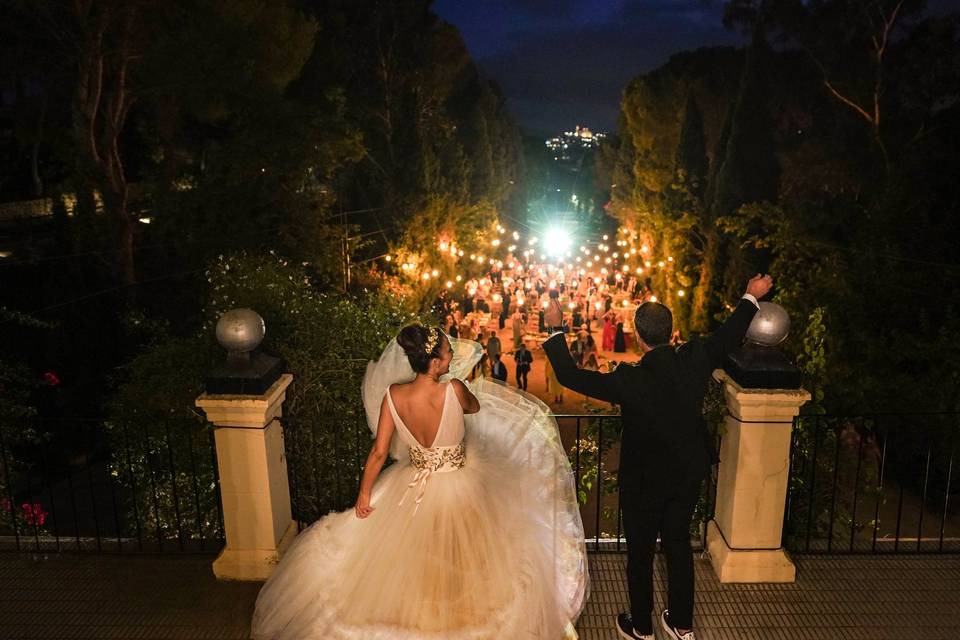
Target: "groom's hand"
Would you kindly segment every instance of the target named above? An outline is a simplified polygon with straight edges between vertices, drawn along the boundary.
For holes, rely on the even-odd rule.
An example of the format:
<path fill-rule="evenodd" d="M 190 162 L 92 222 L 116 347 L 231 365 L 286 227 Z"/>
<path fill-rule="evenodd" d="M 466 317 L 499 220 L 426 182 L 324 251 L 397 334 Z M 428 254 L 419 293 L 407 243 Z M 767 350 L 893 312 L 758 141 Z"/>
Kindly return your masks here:
<path fill-rule="evenodd" d="M 748 281 L 746 292 L 747 293 L 753 296 L 758 300 L 768 294 L 771 289 L 774 281 L 770 275 L 762 275 L 758 273 Z"/>

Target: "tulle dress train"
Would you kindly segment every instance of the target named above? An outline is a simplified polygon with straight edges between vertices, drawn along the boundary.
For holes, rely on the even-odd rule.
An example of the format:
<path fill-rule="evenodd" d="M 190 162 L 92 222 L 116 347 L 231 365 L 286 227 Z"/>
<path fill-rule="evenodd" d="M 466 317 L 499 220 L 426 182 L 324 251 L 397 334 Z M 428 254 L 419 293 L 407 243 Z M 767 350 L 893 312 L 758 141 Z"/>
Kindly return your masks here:
<path fill-rule="evenodd" d="M 589 588 L 583 531 L 570 466 L 559 439 L 556 423 L 543 403 L 525 393 L 483 378 L 467 383 L 482 405 L 479 413 L 465 416 L 450 383 L 446 383 L 444 408 L 435 441 L 427 448 L 413 438 L 394 409 L 387 387 L 379 399 L 387 401 L 397 427 L 391 451 L 399 459 L 380 473 L 371 494 L 372 515 L 358 520 L 353 510 L 327 514 L 299 534 L 257 597 L 251 633 L 254 639 L 303 640 L 415 640 L 559 639 L 577 637 L 573 626 L 583 607 Z M 458 374 L 479 354 L 474 342 L 454 340 Z M 379 402 L 367 402 L 383 383 L 369 368 L 364 390 L 368 414 L 379 415 Z"/>

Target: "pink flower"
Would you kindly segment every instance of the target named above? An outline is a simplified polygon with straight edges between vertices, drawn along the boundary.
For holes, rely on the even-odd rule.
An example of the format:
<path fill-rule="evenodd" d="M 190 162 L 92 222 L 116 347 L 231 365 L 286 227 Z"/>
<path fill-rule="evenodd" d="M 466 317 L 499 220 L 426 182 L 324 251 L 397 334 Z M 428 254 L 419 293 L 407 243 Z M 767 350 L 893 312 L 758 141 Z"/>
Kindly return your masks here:
<path fill-rule="evenodd" d="M 46 383 L 51 386 L 58 386 L 61 382 L 54 372 L 48 371 L 43 374 L 43 378 Z"/>
<path fill-rule="evenodd" d="M 42 526 L 48 513 L 42 509 L 42 505 L 39 503 L 34 503 L 32 506 L 28 503 L 23 503 L 21 507 L 23 511 L 23 517 L 25 522 L 29 525 Z"/>

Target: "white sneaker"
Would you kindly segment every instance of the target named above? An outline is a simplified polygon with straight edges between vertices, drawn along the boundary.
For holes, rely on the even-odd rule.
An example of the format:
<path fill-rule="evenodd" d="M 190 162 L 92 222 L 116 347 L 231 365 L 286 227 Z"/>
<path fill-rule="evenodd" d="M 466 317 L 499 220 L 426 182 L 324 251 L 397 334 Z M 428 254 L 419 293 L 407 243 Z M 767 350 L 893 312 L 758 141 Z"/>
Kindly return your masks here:
<path fill-rule="evenodd" d="M 660 617 L 661 625 L 665 632 L 671 640 L 696 640 L 694 633 L 692 630 L 685 632 L 687 633 L 680 634 L 678 630 L 669 623 L 668 618 L 668 609 L 664 609 Z"/>
<path fill-rule="evenodd" d="M 626 640 L 655 640 L 653 635 L 641 635 L 634 629 L 631 617 L 625 613 L 620 613 L 617 618 L 616 623 L 618 634 L 620 637 Z"/>

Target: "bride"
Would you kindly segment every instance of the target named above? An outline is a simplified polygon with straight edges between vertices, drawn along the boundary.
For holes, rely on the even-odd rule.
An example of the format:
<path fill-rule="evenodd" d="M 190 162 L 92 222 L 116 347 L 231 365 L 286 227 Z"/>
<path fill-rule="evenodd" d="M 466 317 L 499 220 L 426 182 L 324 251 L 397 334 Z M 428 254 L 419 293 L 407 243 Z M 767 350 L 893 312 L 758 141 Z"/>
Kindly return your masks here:
<path fill-rule="evenodd" d="M 577 637 L 574 626 L 589 593 L 583 529 L 570 467 L 549 409 L 535 397 L 485 378 L 463 382 L 483 352 L 476 342 L 451 338 L 438 329 L 411 324 L 389 343 L 379 360 L 368 364 L 362 391 L 368 421 L 376 438 L 366 462 L 355 509 L 322 517 L 298 535 L 258 595 L 252 625 L 253 639 L 408 640 L 564 639 Z M 388 455 L 396 462 L 382 470 Z"/>

